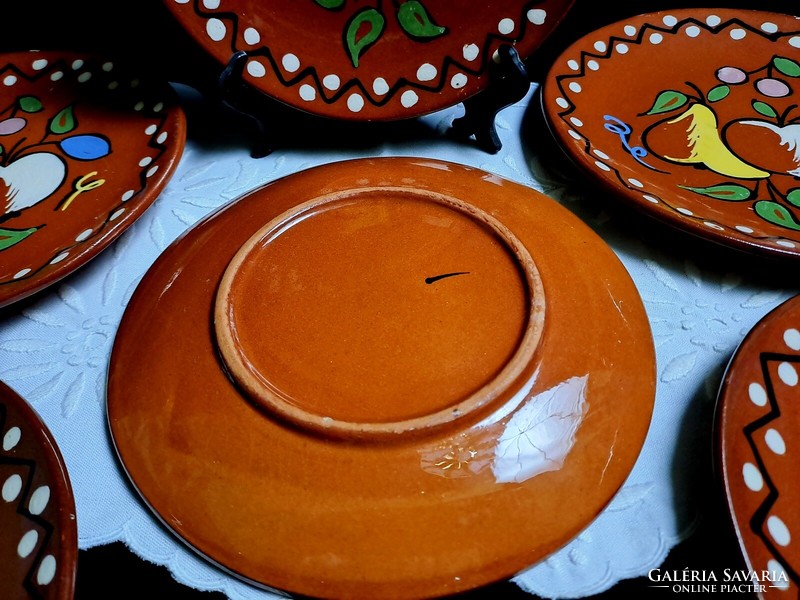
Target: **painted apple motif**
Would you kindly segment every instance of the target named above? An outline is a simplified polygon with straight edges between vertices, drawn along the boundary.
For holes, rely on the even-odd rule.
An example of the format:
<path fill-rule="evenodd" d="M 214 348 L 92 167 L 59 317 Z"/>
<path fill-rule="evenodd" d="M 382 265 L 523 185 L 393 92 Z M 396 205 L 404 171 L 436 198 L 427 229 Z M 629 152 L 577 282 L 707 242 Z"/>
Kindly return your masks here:
<path fill-rule="evenodd" d="M 780 126 L 766 120 L 754 119 L 741 119 L 730 122 L 723 130 L 723 138 L 732 151 L 748 163 L 770 172 L 791 175 L 800 178 L 800 123 L 796 123 Z"/>
<path fill-rule="evenodd" d="M 723 141 L 719 131 L 717 117 L 711 108 L 701 103 L 693 103 L 677 116 L 664 119 L 654 124 L 644 132 L 645 141 L 653 153 L 671 162 L 682 164 L 705 165 L 708 169 L 725 176 L 740 179 L 760 179 L 768 177 L 770 173 L 744 161 L 730 150 Z"/>
<path fill-rule="evenodd" d="M 3 214 L 24 209 L 34 205 L 47 198 L 60 187 L 66 177 L 66 165 L 62 158 L 49 152 L 38 152 L 18 158 L 6 166 L 0 166 L 0 205 Z"/>

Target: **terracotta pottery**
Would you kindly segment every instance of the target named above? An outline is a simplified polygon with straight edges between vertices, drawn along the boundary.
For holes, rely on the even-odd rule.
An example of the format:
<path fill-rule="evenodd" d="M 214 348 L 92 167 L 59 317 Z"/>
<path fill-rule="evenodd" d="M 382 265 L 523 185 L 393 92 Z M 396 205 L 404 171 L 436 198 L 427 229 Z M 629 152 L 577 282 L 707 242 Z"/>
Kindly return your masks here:
<path fill-rule="evenodd" d="M 32 51 L 0 55 L 0 243 L 0 307 L 29 296 L 69 274 L 87 262 L 120 235 L 155 200 L 176 167 L 185 143 L 185 118 L 172 88 L 165 82 L 149 82 L 138 74 L 99 57 L 68 53 Z"/>
<path fill-rule="evenodd" d="M 593 178 L 607 186 L 634 207 L 675 226 L 705 238 L 759 254 L 796 259 L 800 256 L 800 151 L 800 22 L 793 16 L 755 11 L 716 9 L 683 9 L 634 17 L 599 29 L 574 43 L 556 61 L 544 82 L 542 100 L 547 122 L 567 154 Z"/>
<path fill-rule="evenodd" d="M 430 159 L 386 158 L 335 163 L 286 177 L 247 194 L 197 226 L 167 249 L 145 276 L 125 312 L 112 352 L 108 390 L 109 427 L 122 463 L 143 498 L 168 527 L 210 560 L 254 583 L 316 597 L 415 598 L 450 594 L 510 576 L 559 548 L 592 521 L 618 490 L 635 462 L 649 425 L 654 399 L 654 351 L 649 325 L 637 291 L 622 264 L 600 238 L 561 205 L 537 192 L 484 171 Z"/>
<path fill-rule="evenodd" d="M 800 556 L 795 539 L 800 531 L 800 515 L 797 509 L 800 498 L 800 482 L 795 456 L 800 416 L 798 385 L 800 370 L 800 296 L 787 301 L 767 315 L 745 338 L 730 363 L 719 394 L 716 427 L 720 471 L 733 520 L 748 567 L 759 574 L 758 582 L 762 587 L 760 598 L 782 598 L 796 596 L 800 585 Z"/>
<path fill-rule="evenodd" d="M 461 102 L 487 86 L 489 67 L 498 48 L 504 44 L 513 45 L 524 59 L 533 53 L 555 28 L 574 2 L 570 0 L 537 0 L 491 1 L 463 5 L 441 0 L 405 0 L 397 2 L 347 2 L 343 0 L 316 0 L 308 2 L 247 0 L 231 3 L 202 0 L 163 0 L 183 27 L 220 65 L 227 65 L 234 55 L 244 51 L 248 57 L 243 77 L 247 84 L 291 106 L 315 114 L 349 120 L 389 120 L 416 117 Z"/>
<path fill-rule="evenodd" d="M 75 505 L 67 471 L 56 442 L 44 423 L 31 407 L 8 386 L 0 381 L 0 596 L 5 600 L 19 600 L 33 598 L 64 600 L 73 598 L 78 552 Z"/>

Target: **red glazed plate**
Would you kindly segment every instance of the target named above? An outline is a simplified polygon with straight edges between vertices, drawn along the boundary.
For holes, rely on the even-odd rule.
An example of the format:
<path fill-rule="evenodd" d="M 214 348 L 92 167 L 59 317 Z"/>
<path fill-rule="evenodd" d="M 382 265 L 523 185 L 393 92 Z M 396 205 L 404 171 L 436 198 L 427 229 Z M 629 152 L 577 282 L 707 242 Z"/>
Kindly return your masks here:
<path fill-rule="evenodd" d="M 668 223 L 702 237 L 764 255 L 800 258 L 800 85 L 800 21 L 791 16 L 766 12 L 717 9 L 684 9 L 633 17 L 598 30 L 577 41 L 556 60 L 543 85 L 542 103 L 547 122 L 564 151 L 594 179 L 600 181 L 634 207 Z"/>
<path fill-rule="evenodd" d="M 762 586 L 760 598 L 782 598 L 796 596 L 800 585 L 800 552 L 797 548 L 796 538 L 800 529 L 800 486 L 796 457 L 800 419 L 798 379 L 800 375 L 800 296 L 785 302 L 760 321 L 747 336 L 735 354 L 724 378 L 719 396 L 716 429 L 721 474 L 731 514 L 749 569 L 760 574 L 758 584 Z"/>
<path fill-rule="evenodd" d="M 243 77 L 249 85 L 290 106 L 319 115 L 354 120 L 389 120 L 415 117 L 459 103 L 488 86 L 488 68 L 499 45 L 513 44 L 523 59 L 533 53 L 554 29 L 572 5 L 572 0 L 496 1 L 463 4 L 440 0 L 408 0 L 389 2 L 353 2 L 345 0 L 270 1 L 164 0 L 186 31 L 197 40 L 200 46 L 224 66 L 238 52 L 247 52 L 248 58 Z"/>
<path fill-rule="evenodd" d="M 199 553 L 250 582 L 313 597 L 414 598 L 451 594 L 510 576 L 550 554 L 584 529 L 617 492 L 635 462 L 649 425 L 654 397 L 654 351 L 648 321 L 634 284 L 610 247 L 561 205 L 531 189 L 478 169 L 430 159 L 385 158 L 335 163 L 288 176 L 246 195 L 198 225 L 165 251 L 142 280 L 124 314 L 112 351 L 107 399 L 110 430 L 124 468 L 147 503 L 166 524 Z"/>
<path fill-rule="evenodd" d="M 30 295 L 68 275 L 91 259 L 127 229 L 157 197 L 176 167 L 185 143 L 185 117 L 168 82 L 148 81 L 145 76 L 98 57 L 69 53 L 32 51 L 0 55 L 0 255 L 0 308 Z"/>
<path fill-rule="evenodd" d="M 45 425 L 31 407 L 9 387 L 0 382 L 0 597 L 9 600 L 40 598 L 48 600 L 67 600 L 73 597 L 78 554 L 75 506 L 68 475 L 62 457 L 55 441 Z"/>

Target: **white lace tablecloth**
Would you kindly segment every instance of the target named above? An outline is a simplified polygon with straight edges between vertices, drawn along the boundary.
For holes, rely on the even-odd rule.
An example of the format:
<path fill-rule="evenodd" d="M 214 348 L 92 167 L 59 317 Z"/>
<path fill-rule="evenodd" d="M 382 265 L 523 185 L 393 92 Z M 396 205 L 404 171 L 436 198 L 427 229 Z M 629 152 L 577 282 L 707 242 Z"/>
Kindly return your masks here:
<path fill-rule="evenodd" d="M 197 589 L 222 591 L 233 599 L 273 598 L 272 593 L 256 589 L 205 562 L 162 527 L 125 480 L 108 433 L 104 406 L 106 371 L 115 333 L 129 298 L 141 277 L 166 246 L 205 215 L 261 184 L 319 164 L 356 157 L 406 155 L 438 158 L 474 166 L 523 183 L 556 198 L 592 226 L 620 256 L 643 297 L 657 348 L 657 396 L 651 429 L 640 457 L 624 488 L 596 521 L 566 547 L 513 580 L 528 592 L 547 597 L 574 598 L 602 592 L 622 579 L 639 576 L 660 565 L 671 548 L 690 534 L 702 515 L 699 488 L 707 484 L 713 408 L 720 379 L 729 358 L 747 331 L 765 314 L 798 291 L 796 277 L 769 276 L 732 252 L 710 262 L 691 245 L 654 243 L 608 208 L 607 198 L 563 177 L 540 161 L 538 142 L 526 134 L 523 117 L 537 108 L 533 91 L 524 100 L 502 111 L 497 122 L 503 148 L 495 156 L 442 135 L 464 110 L 459 106 L 420 119 L 432 134 L 423 138 L 341 149 L 290 147 L 253 159 L 247 143 L 216 144 L 190 136 L 178 170 L 158 200 L 117 242 L 74 275 L 50 288 L 33 303 L 6 310 L 0 319 L 0 377 L 33 405 L 53 432 L 66 461 L 76 499 L 80 549 L 121 540 L 143 558 L 166 566 L 180 582 Z"/>

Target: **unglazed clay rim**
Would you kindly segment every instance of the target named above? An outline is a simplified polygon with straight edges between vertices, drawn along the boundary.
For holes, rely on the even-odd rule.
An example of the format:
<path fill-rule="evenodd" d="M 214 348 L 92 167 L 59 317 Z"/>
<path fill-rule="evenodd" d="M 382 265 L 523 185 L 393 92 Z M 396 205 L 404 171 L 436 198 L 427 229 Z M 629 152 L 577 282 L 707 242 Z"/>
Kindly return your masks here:
<path fill-rule="evenodd" d="M 231 378 L 249 395 L 250 399 L 296 425 L 327 436 L 364 439 L 393 437 L 437 430 L 477 412 L 505 395 L 532 359 L 542 335 L 545 312 L 544 288 L 533 258 L 517 237 L 494 217 L 473 205 L 453 197 L 432 191 L 391 186 L 357 188 L 321 196 L 305 202 L 279 215 L 256 232 L 243 244 L 228 264 L 217 291 L 214 312 L 214 325 L 217 347 Z M 305 410 L 290 401 L 255 369 L 241 351 L 232 314 L 232 288 L 239 270 L 256 247 L 278 235 L 304 214 L 321 206 L 377 193 L 403 195 L 437 203 L 459 212 L 487 227 L 499 238 L 513 256 L 524 275 L 528 307 L 525 330 L 514 354 L 495 377 L 475 392 L 451 405 L 423 416 L 386 422 L 362 422 L 341 420 Z"/>

